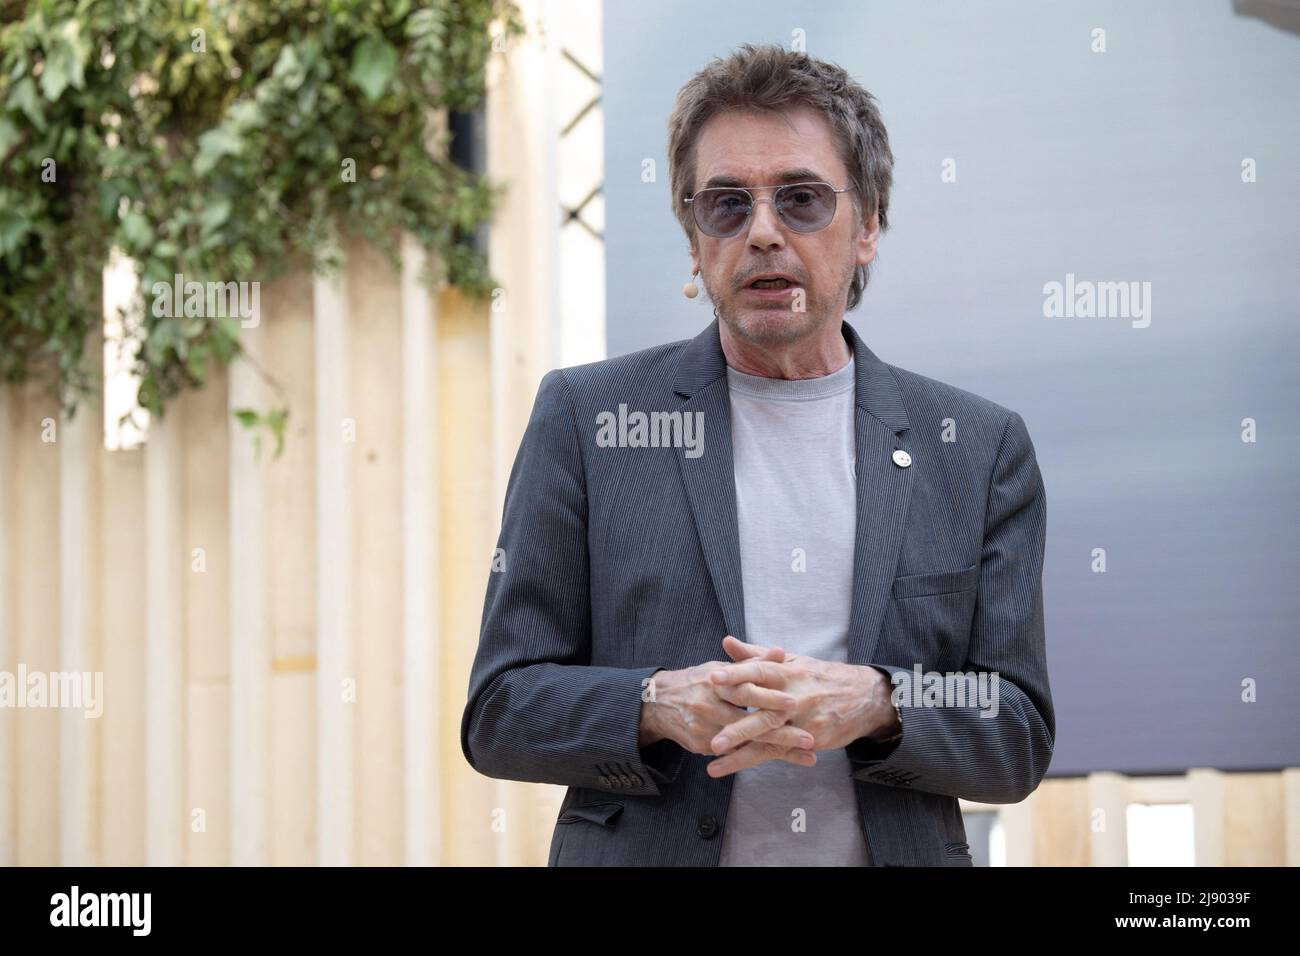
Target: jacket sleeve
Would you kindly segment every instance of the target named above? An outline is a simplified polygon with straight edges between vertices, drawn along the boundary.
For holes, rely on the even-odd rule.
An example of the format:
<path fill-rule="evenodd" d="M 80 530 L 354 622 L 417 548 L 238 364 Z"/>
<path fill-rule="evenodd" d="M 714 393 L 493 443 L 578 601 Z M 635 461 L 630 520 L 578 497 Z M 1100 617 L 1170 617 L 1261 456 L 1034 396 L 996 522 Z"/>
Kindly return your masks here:
<path fill-rule="evenodd" d="M 1016 803 L 1031 794 L 1044 776 L 1053 753 L 1055 725 L 1047 671 L 1041 577 L 1045 542 L 1046 496 L 1032 443 L 1022 418 L 1013 412 L 1006 422 L 990 480 L 977 595 L 965 672 L 987 672 L 998 675 L 996 710 L 973 703 L 962 706 L 923 706 L 921 699 L 901 696 L 896 705 L 903 730 L 901 740 L 883 744 L 862 737 L 846 747 L 855 779 L 897 787 L 904 787 L 989 803 Z M 912 679 L 912 667 L 883 663 L 872 665 L 898 679 Z"/>
<path fill-rule="evenodd" d="M 593 666 L 585 472 L 571 396 L 563 370 L 554 370 L 544 377 L 509 478 L 501 531 L 488 584 L 477 652 L 471 671 L 468 699 L 461 721 L 461 745 L 467 760 L 477 771 L 491 777 L 600 789 L 629 794 L 655 795 L 676 777 L 686 752 L 670 740 L 641 749 L 638 744 L 644 683 L 659 667 Z"/>

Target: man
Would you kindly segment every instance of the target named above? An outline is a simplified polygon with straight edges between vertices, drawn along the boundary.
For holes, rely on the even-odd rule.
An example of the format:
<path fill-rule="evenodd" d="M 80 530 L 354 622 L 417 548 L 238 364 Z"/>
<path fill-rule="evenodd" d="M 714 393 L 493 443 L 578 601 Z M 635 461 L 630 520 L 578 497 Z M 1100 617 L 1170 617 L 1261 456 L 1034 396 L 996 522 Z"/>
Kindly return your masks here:
<path fill-rule="evenodd" d="M 1046 666 L 1041 587 L 1046 496 L 1022 417 L 986 399 L 880 361 L 842 316 L 859 302 L 887 215 L 893 157 L 873 98 L 839 68 L 780 48 L 746 46 L 693 77 L 680 92 L 669 126 L 673 204 L 717 319 L 696 338 L 545 375 L 513 469 L 461 731 L 466 759 L 487 776 L 568 785 L 551 845 L 550 865 L 972 865 L 958 799 L 1015 803 L 1034 791 L 1050 763 L 1055 729 Z M 933 674 L 968 674 L 979 696 L 958 693 L 962 681 L 917 680 Z"/>

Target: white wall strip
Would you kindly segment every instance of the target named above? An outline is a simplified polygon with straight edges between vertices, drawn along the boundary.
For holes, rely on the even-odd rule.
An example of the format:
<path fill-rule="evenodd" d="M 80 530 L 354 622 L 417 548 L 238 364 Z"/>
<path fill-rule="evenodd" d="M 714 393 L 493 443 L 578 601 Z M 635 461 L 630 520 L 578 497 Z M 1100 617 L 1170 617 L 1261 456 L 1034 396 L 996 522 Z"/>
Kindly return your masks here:
<path fill-rule="evenodd" d="M 402 241 L 401 301 L 402 305 L 402 378 L 404 638 L 404 786 L 406 863 L 415 867 L 441 864 L 441 807 L 438 769 L 442 760 L 438 717 L 440 672 L 439 603 L 437 446 L 439 437 L 435 300 L 419 277 L 427 259 L 423 248 L 407 234 Z"/>
<path fill-rule="evenodd" d="M 99 403 L 83 399 L 74 418 L 60 414 L 57 438 L 59 453 L 59 668 L 62 678 L 80 683 L 83 696 L 102 688 L 102 678 L 97 682 L 97 596 L 100 577 L 98 571 L 98 456 L 103 437 L 102 420 L 96 416 Z M 84 707 L 59 705 L 59 800 L 60 866 L 95 866 L 93 818 L 96 786 L 92 720 Z M 88 354 L 95 356 L 95 342 Z"/>
<path fill-rule="evenodd" d="M 352 865 L 354 856 L 354 770 L 353 737 L 354 704 L 342 697 L 343 680 L 355 680 L 352 639 L 352 512 L 350 444 L 344 441 L 341 422 L 351 415 L 347 292 L 343 274 L 332 277 L 313 276 L 313 304 L 315 337 L 317 530 L 318 762 L 318 864 L 324 866 Z"/>
<path fill-rule="evenodd" d="M 256 456 L 253 437 L 232 415 L 227 421 L 230 432 L 229 476 L 230 586 L 230 682 L 231 864 L 239 866 L 270 865 L 269 810 L 271 804 L 270 739 L 271 646 L 268 619 L 266 551 L 266 484 L 263 470 L 273 453 L 273 442 L 263 435 L 260 459 Z M 261 327 L 241 329 L 241 344 L 249 358 L 240 357 L 230 366 L 228 401 L 230 410 L 250 408 L 264 413 L 271 408 L 272 396 L 248 358 L 261 365 L 263 355 Z"/>
<path fill-rule="evenodd" d="M 178 866 L 184 864 L 184 757 L 185 701 L 184 636 L 182 614 L 185 560 L 182 539 L 183 508 L 182 437 L 184 433 L 183 402 L 172 402 L 165 415 L 151 421 L 145 450 L 146 646 L 145 663 L 146 861 L 149 866 Z"/>

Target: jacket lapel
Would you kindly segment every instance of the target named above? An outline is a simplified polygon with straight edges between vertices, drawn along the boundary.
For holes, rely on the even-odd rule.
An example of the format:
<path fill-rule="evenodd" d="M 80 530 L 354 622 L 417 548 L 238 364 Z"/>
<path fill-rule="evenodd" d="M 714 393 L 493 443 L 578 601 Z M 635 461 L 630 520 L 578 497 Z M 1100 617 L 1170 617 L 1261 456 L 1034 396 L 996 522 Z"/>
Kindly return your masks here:
<path fill-rule="evenodd" d="M 872 663 L 895 576 L 913 482 L 913 467 L 900 467 L 893 459 L 895 450 L 908 450 L 901 437 L 910 427 L 898 385 L 888 367 L 871 352 L 850 324 L 845 323 L 843 329 L 855 353 L 856 400 L 855 419 L 856 533 L 852 600 L 848 637 L 848 663 Z"/>
<path fill-rule="evenodd" d="M 898 466 L 893 459 L 893 451 L 906 448 L 899 437 L 910 427 L 900 392 L 891 372 L 867 347 L 847 321 L 841 328 L 855 355 L 855 412 L 856 542 L 848 647 L 848 663 L 868 663 L 875 651 L 896 568 L 912 485 L 912 468 Z M 686 413 L 703 412 L 704 452 L 698 459 L 676 454 L 706 563 L 728 632 L 745 641 L 743 592 L 726 367 L 717 319 L 687 345 L 676 371 L 673 390 L 685 400 L 680 409 Z M 720 637 L 709 641 L 709 655 L 718 656 Z"/>
<path fill-rule="evenodd" d="M 711 325 L 689 343 L 675 373 L 674 391 L 687 399 L 680 409 L 685 413 L 703 412 L 704 437 L 703 452 L 697 459 L 676 454 L 705 559 L 728 633 L 745 641 L 743 595 L 731 434 L 729 392 L 725 373 L 726 365 L 720 342 L 717 319 Z M 710 640 L 709 660 L 722 658 L 721 634 Z"/>

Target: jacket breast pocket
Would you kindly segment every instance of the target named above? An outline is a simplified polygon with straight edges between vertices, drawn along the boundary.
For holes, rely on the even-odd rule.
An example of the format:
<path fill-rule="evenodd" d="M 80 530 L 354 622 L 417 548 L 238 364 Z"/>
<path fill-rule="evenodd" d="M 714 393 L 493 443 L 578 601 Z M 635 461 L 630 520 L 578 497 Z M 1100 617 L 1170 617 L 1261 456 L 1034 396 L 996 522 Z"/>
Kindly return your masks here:
<path fill-rule="evenodd" d="M 920 665 L 924 670 L 947 672 L 960 670 L 965 662 L 978 592 L 979 567 L 977 563 L 967 568 L 902 575 L 894 578 L 879 657 L 904 666 Z"/>
<path fill-rule="evenodd" d="M 947 571 L 939 571 L 905 575 L 894 578 L 892 593 L 894 598 L 901 599 L 962 592 L 975 588 L 978 582 L 979 562 L 967 568 Z"/>

